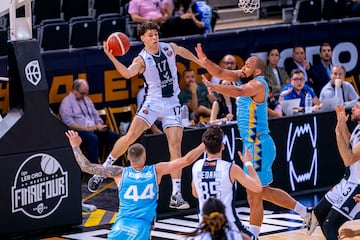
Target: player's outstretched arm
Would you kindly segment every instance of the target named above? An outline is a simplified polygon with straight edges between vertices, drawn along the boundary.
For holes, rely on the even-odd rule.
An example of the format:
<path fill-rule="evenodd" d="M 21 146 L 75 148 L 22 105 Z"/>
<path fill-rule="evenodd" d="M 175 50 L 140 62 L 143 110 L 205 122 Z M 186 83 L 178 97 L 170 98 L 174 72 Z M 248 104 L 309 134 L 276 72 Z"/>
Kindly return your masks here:
<path fill-rule="evenodd" d="M 191 164 L 198 159 L 205 150 L 205 146 L 202 142 L 201 144 L 189 152 L 184 156 L 181 158 L 176 159 L 168 162 L 161 162 L 156 164 L 156 169 L 158 177 L 159 181 L 163 175 L 169 174 L 174 171 L 176 171 L 190 165 Z"/>
<path fill-rule="evenodd" d="M 184 58 L 188 60 L 192 61 L 196 63 L 200 66 L 204 68 L 206 67 L 203 64 L 192 52 L 185 48 L 181 46 L 179 46 L 174 43 L 170 43 L 170 44 L 173 48 L 175 52 L 175 54 L 179 55 Z"/>
<path fill-rule="evenodd" d="M 141 72 L 141 71 L 143 67 L 143 62 L 140 56 L 135 57 L 132 63 L 128 68 L 119 61 L 116 58 L 112 53 L 112 51 L 113 50 L 109 49 L 108 44 L 107 45 L 105 41 L 103 43 L 103 48 L 104 52 L 108 57 L 115 67 L 116 69 L 124 78 L 129 79 L 134 76 Z"/>
<path fill-rule="evenodd" d="M 248 171 L 249 175 L 245 174 L 243 170 L 237 165 L 233 164 L 230 170 L 230 175 L 232 180 L 234 179 L 233 178 L 246 188 L 253 192 L 254 192 L 258 193 L 262 191 L 262 188 L 260 180 L 256 172 L 253 167 L 252 162 L 252 155 L 250 151 L 246 147 L 245 154 L 246 155 L 242 155 L 240 151 L 238 153 L 239 156 L 242 161 L 246 167 Z"/>
<path fill-rule="evenodd" d="M 225 80 L 236 82 L 242 77 L 244 77 L 242 71 L 240 70 L 230 70 L 222 68 L 218 65 L 213 62 L 209 59 L 207 57 L 203 51 L 202 47 L 200 43 L 198 43 L 195 49 L 198 57 L 202 64 L 208 71 L 211 75 L 222 79 Z"/>
<path fill-rule="evenodd" d="M 113 165 L 106 167 L 102 166 L 104 165 L 96 164 L 92 163 L 85 157 L 80 148 L 80 145 L 82 141 L 81 137 L 79 136 L 77 132 L 72 130 L 68 130 L 65 134 L 68 138 L 70 144 L 73 150 L 75 158 L 79 166 L 83 172 L 87 172 L 87 173 L 101 176 L 115 178 L 121 176 L 123 169 L 123 168 L 119 166 Z"/>

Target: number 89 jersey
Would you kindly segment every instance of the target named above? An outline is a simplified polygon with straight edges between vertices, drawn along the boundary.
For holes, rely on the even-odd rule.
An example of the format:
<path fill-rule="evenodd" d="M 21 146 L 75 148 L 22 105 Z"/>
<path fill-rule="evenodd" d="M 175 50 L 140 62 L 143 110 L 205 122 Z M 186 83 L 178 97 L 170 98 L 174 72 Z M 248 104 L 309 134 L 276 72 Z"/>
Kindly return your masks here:
<path fill-rule="evenodd" d="M 154 165 L 146 165 L 142 170 L 138 171 L 131 167 L 125 167 L 123 170 L 122 178 L 119 189 L 119 199 L 120 203 L 118 217 L 141 219 L 151 222 L 155 219 L 156 213 L 157 204 L 158 196 L 158 187 L 156 179 L 156 173 Z"/>
<path fill-rule="evenodd" d="M 215 198 L 219 199 L 223 202 L 225 206 L 226 216 L 229 222 L 234 222 L 235 218 L 232 207 L 234 199 L 234 185 L 231 181 L 230 176 L 230 170 L 232 163 L 226 161 L 221 159 L 202 159 L 195 162 L 193 166 L 192 171 L 193 182 L 198 196 L 199 204 L 200 216 L 202 216 L 202 211 L 203 205 L 207 199 L 211 198 Z"/>

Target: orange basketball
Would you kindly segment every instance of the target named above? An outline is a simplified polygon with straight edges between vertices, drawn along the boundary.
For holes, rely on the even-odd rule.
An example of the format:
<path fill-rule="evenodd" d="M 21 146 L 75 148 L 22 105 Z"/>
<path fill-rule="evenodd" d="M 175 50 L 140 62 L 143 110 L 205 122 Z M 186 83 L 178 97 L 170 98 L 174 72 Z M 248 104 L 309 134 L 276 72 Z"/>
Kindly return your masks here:
<path fill-rule="evenodd" d="M 121 32 L 113 32 L 107 39 L 107 44 L 109 48 L 109 51 L 111 48 L 113 56 L 121 56 L 125 55 L 128 51 L 130 47 L 130 41 L 128 37 L 123 33 Z"/>

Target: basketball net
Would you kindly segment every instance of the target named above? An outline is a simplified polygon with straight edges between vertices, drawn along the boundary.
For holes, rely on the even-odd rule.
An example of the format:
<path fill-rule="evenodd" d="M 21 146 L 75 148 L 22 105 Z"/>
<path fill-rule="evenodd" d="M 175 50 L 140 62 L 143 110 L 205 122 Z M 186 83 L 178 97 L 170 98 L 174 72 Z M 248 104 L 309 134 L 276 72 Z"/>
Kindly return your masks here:
<path fill-rule="evenodd" d="M 239 0 L 238 7 L 243 11 L 246 13 L 253 13 L 255 10 L 260 8 L 260 0 Z"/>

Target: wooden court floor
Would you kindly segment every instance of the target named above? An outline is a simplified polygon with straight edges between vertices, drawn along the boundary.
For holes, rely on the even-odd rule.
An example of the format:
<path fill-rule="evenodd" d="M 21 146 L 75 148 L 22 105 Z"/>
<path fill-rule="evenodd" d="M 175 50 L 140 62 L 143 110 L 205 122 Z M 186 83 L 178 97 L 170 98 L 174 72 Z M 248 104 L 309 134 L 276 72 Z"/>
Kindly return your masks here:
<path fill-rule="evenodd" d="M 259 240 L 325 240 L 325 238 L 322 233 L 320 227 L 318 226 L 317 228 L 311 236 L 308 236 L 305 232 L 304 230 L 298 230 L 280 233 L 259 237 Z"/>

